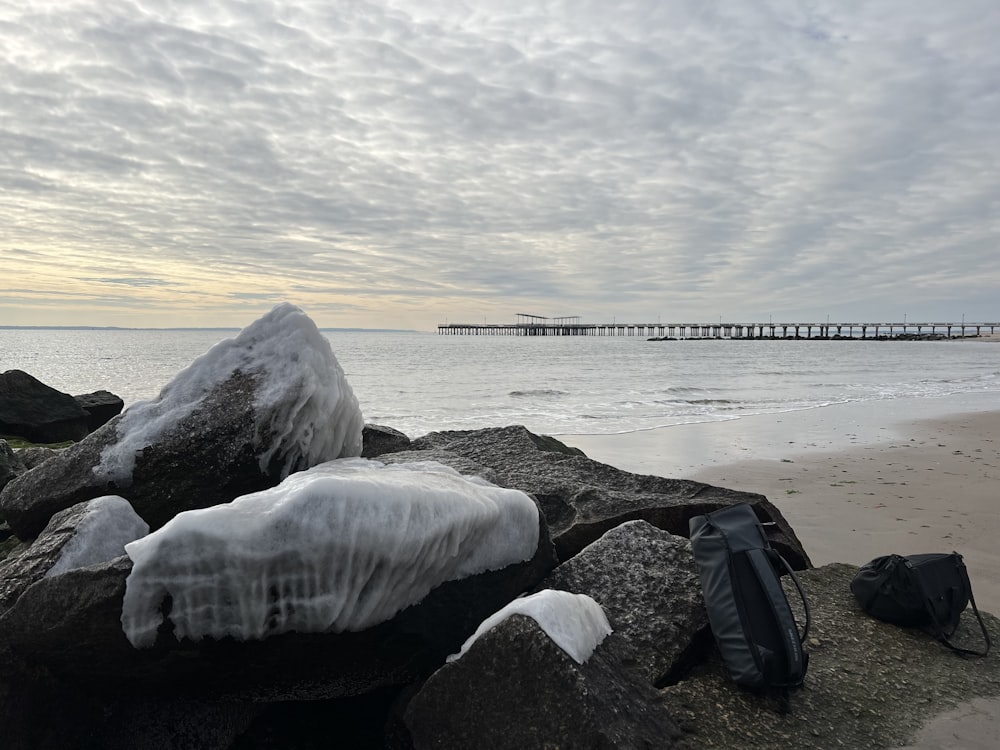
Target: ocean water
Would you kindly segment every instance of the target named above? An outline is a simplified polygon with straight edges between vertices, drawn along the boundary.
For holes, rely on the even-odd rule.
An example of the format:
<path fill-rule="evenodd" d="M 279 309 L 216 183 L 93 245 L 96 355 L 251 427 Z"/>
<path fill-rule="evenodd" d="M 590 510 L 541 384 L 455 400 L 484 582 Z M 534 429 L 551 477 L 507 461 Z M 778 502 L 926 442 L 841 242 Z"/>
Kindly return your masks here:
<path fill-rule="evenodd" d="M 983 341 L 748 341 L 714 340 L 650 342 L 640 337 L 501 337 L 441 336 L 427 333 L 340 331 L 324 331 L 360 403 L 366 421 L 391 426 L 414 438 L 431 431 L 522 424 L 534 432 L 555 435 L 614 435 L 676 425 L 734 420 L 750 416 L 822 408 L 846 403 L 929 400 L 964 394 L 1000 393 L 1000 344 Z M 21 369 L 56 388 L 74 395 L 104 389 L 121 396 L 127 405 L 155 397 L 164 385 L 218 341 L 237 335 L 233 330 L 128 330 L 0 329 L 0 370 Z"/>

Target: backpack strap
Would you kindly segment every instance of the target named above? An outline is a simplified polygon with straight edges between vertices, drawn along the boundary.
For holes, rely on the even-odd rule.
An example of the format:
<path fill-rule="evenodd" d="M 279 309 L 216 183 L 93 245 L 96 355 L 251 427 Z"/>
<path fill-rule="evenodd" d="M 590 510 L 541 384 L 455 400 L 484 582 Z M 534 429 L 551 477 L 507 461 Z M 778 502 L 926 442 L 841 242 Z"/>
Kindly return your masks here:
<path fill-rule="evenodd" d="M 764 549 L 747 549 L 746 554 L 776 617 L 778 627 L 782 635 L 781 641 L 784 647 L 791 680 L 795 683 L 800 682 L 806 671 L 805 655 L 802 648 L 808 629 L 808 608 L 806 604 L 807 620 L 805 631 L 800 635 L 795 620 L 768 554 Z M 805 602 L 804 595 L 800 587 L 799 592 Z"/>
<path fill-rule="evenodd" d="M 961 655 L 970 656 L 984 657 L 988 654 L 991 647 L 991 639 L 975 601 L 966 567 L 960 556 L 957 556 L 956 564 L 959 569 L 969 595 L 969 600 L 983 636 L 985 644 L 985 649 L 981 651 L 959 647 L 953 644 L 938 620 L 920 575 L 913 576 L 919 586 L 923 603 L 932 625 L 935 637 L 948 648 Z M 908 560 L 907 566 L 912 567 Z"/>

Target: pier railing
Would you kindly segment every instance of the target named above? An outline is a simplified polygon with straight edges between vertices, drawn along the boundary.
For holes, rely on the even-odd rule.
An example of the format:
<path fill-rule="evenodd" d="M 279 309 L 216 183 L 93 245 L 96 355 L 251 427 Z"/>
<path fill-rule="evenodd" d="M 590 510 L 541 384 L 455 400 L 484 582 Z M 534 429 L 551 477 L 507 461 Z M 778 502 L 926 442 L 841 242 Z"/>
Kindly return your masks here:
<path fill-rule="evenodd" d="M 705 323 L 565 323 L 520 322 L 511 324 L 466 323 L 447 323 L 438 325 L 438 335 L 535 336 L 636 336 L 665 339 L 771 339 L 942 338 L 961 338 L 993 335 L 1000 326 L 1000 322 L 979 323 L 955 322 L 903 322 L 891 323 Z"/>

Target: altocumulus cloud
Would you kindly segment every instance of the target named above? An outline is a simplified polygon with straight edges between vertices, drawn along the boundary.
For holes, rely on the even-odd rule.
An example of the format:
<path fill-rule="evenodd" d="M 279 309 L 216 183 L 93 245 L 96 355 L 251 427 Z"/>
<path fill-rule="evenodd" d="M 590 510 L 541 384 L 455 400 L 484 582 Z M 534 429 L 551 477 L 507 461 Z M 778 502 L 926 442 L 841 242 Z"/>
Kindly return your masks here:
<path fill-rule="evenodd" d="M 510 317 L 515 311 L 625 318 L 844 314 L 851 317 L 1000 317 L 995 302 L 1000 285 L 1000 177 L 998 4 L 992 0 L 849 2 L 493 2 L 157 2 L 41 0 L 0 5 L 0 251 L 4 268 L 0 305 L 5 317 L 61 305 L 94 323 L 119 321 L 99 315 L 127 308 L 126 289 L 144 313 L 166 324 L 240 324 L 264 302 L 290 298 L 328 325 L 431 325 L 447 317 Z M 102 306 L 94 285 L 119 288 L 114 304 Z"/>

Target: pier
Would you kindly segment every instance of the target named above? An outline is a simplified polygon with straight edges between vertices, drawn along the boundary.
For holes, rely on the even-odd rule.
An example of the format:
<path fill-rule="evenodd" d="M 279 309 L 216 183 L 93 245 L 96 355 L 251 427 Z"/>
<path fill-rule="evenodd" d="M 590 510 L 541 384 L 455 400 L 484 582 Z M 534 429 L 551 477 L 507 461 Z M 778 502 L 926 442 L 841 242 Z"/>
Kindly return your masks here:
<path fill-rule="evenodd" d="M 755 339 L 945 339 L 975 337 L 994 334 L 1000 322 L 887 322 L 811 323 L 805 322 L 767 323 L 684 322 L 584 323 L 577 317 L 553 318 L 518 313 L 517 322 L 508 324 L 472 323 L 447 323 L 438 325 L 438 335 L 507 336 L 639 336 L 651 339 Z"/>

